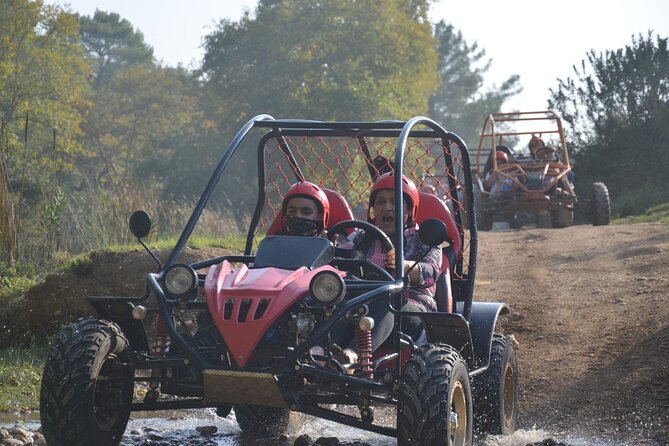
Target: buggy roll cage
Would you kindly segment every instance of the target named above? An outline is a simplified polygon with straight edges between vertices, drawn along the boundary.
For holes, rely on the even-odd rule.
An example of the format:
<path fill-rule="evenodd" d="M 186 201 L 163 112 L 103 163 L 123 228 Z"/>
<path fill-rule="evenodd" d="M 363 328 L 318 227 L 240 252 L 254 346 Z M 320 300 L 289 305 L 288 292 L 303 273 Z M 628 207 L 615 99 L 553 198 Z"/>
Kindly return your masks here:
<path fill-rule="evenodd" d="M 269 130 L 258 143 L 258 153 L 262 154 L 266 143 L 271 139 L 277 139 L 280 147 L 286 156 L 296 180 L 306 179 L 284 139 L 289 136 L 345 136 L 355 138 L 366 160 L 370 175 L 374 181 L 375 173 L 367 143 L 367 138 L 380 137 L 397 138 L 394 160 L 395 171 L 401 174 L 394 176 L 395 190 L 402 190 L 401 178 L 408 138 L 428 138 L 441 140 L 444 153 L 444 162 L 448 175 L 449 187 L 455 190 L 457 176 L 449 147 L 453 143 L 459 148 L 462 173 L 466 187 L 463 206 L 469 215 L 469 255 L 467 272 L 453 281 L 464 303 L 462 313 L 458 316 L 470 321 L 476 265 L 477 242 L 476 217 L 473 208 L 472 180 L 469 156 L 464 142 L 458 135 L 447 131 L 433 120 L 421 116 L 405 121 L 349 122 L 327 122 L 307 120 L 276 120 L 271 115 L 261 114 L 248 121 L 238 132 L 223 154 L 195 207 L 167 261 L 159 272 L 148 274 L 148 284 L 156 296 L 159 310 L 166 322 L 166 327 L 173 342 L 179 344 L 192 361 L 204 368 L 219 368 L 205 360 L 177 331 L 174 323 L 170 321 L 170 311 L 178 305 L 176 301 L 167 297 L 160 286 L 165 270 L 175 264 L 213 192 L 223 172 L 247 135 L 256 128 Z M 233 262 L 251 263 L 254 258 L 252 254 L 253 240 L 265 199 L 264 157 L 258 155 L 258 199 L 247 237 L 244 255 L 220 257 L 192 264 L 193 269 L 201 269 L 227 260 Z M 369 301 L 383 292 L 397 295 L 395 307 L 400 309 L 400 291 L 403 286 L 403 271 L 398 268 L 395 272 L 394 282 L 378 287 L 377 292 L 366 293 L 351 300 L 358 306 L 360 300 Z M 404 247 L 401 241 L 403 230 L 401 218 L 395 220 L 395 238 L 394 242 L 396 259 L 404 259 Z M 395 194 L 395 210 L 403 215 L 403 203 L 402 194 Z M 460 233 L 450 235 L 463 238 L 461 209 L 457 208 L 454 215 L 461 228 Z M 317 338 L 334 325 L 334 321 L 330 321 L 312 335 Z M 306 351 L 307 346 L 296 350 L 285 362 L 295 358 Z M 399 333 L 396 329 L 393 335 L 396 349 L 400 345 Z M 391 310 L 398 315 L 410 315 L 414 314 L 393 309 L 391 304 Z M 396 317 L 396 328 L 401 325 L 401 317 Z M 463 258 L 457 262 L 462 273 Z M 420 126 L 428 129 L 414 129 Z M 348 309 L 348 303 L 341 306 Z"/>
<path fill-rule="evenodd" d="M 543 111 L 519 112 L 499 112 L 490 114 L 485 118 L 480 136 L 479 145 L 476 158 L 476 166 L 480 169 L 482 165 L 481 158 L 486 141 L 490 141 L 491 150 L 495 150 L 496 146 L 503 143 L 504 137 L 536 134 L 537 136 L 541 137 L 546 134 L 557 134 L 560 141 L 560 149 L 562 153 L 561 162 L 568 169 L 570 168 L 569 157 L 566 142 L 564 136 L 561 118 L 554 112 L 549 110 Z M 516 122 L 526 122 L 529 121 L 542 121 L 553 124 L 553 127 L 542 128 L 529 131 L 516 131 L 503 128 L 504 124 Z M 492 158 L 494 169 L 497 169 L 497 164 L 494 155 Z"/>

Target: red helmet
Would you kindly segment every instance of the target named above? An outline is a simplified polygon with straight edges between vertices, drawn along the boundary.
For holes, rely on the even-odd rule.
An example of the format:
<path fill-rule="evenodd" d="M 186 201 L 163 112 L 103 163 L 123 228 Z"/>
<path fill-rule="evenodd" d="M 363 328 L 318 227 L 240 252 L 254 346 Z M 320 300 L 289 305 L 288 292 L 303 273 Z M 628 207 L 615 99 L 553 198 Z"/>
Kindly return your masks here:
<path fill-rule="evenodd" d="M 508 154 L 502 151 L 496 151 L 495 158 L 499 160 L 500 159 L 504 160 L 506 162 L 510 161 L 509 160 Z"/>
<path fill-rule="evenodd" d="M 285 217 L 287 204 L 290 199 L 296 197 L 311 198 L 316 204 L 323 217 L 322 222 L 323 228 L 327 228 L 330 214 L 330 208 L 329 201 L 326 194 L 320 187 L 313 183 L 306 181 L 301 181 L 291 186 L 284 196 L 281 209 L 282 229 L 285 230 L 286 226 Z"/>
<path fill-rule="evenodd" d="M 404 198 L 407 200 L 410 211 L 408 215 L 407 226 L 414 226 L 419 203 L 419 193 L 413 181 L 403 175 L 402 178 L 402 190 Z M 380 190 L 388 189 L 389 190 L 394 190 L 394 172 L 389 172 L 378 177 L 373 186 L 370 194 L 368 210 L 368 221 L 374 224 L 374 219 L 371 218 L 370 211 L 372 209 L 376 194 Z"/>

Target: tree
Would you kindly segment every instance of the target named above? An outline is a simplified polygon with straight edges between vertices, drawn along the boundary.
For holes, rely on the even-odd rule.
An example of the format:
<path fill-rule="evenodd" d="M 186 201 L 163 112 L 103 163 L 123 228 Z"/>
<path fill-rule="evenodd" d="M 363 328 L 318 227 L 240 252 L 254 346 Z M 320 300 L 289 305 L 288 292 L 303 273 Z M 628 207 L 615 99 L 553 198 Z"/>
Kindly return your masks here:
<path fill-rule="evenodd" d="M 492 61 L 485 59 L 485 51 L 479 48 L 477 43 L 470 45 L 465 41 L 460 31 L 456 32 L 453 26 L 441 20 L 435 27 L 435 36 L 438 42 L 440 87 L 430 98 L 430 117 L 461 136 L 471 149 L 477 146 L 483 120 L 489 114 L 499 111 L 505 100 L 521 91 L 518 74 L 511 76 L 498 88 L 483 92 L 484 75 L 488 70 Z"/>
<path fill-rule="evenodd" d="M 2 206 L 4 231 L 14 232 L 1 237 L 7 241 L 8 235 L 13 243 L 6 243 L 2 253 L 14 258 L 21 257 L 10 250 L 25 251 L 24 245 L 29 244 L 31 239 L 42 235 L 31 230 L 39 227 L 39 223 L 22 217 L 22 213 L 36 215 L 39 220 L 38 203 L 49 201 L 49 195 L 62 178 L 68 178 L 75 170 L 72 160 L 86 152 L 79 142 L 81 117 L 86 104 L 82 97 L 89 71 L 82 50 L 77 44 L 78 26 L 76 17 L 56 7 L 44 6 L 41 1 L 19 0 L 4 0 L 0 9 L 0 118 L 3 132 L 0 153 L 3 165 L 4 198 Z M 16 209 L 16 218 L 5 219 Z M 54 134 L 58 134 L 58 145 L 54 144 Z"/>
<path fill-rule="evenodd" d="M 388 1 L 380 9 L 375 1 L 316 2 L 312 0 L 278 1 L 258 5 L 255 17 L 245 16 L 237 23 L 225 21 L 205 41 L 206 51 L 201 73 L 217 98 L 223 98 L 248 114 L 267 112 L 280 116 L 306 116 L 311 118 L 348 120 L 402 118 L 427 112 L 427 98 L 436 86 L 436 54 L 427 19 L 427 1 L 412 2 L 410 7 L 401 0 Z"/>
<path fill-rule="evenodd" d="M 216 30 L 205 39 L 205 57 L 200 72 L 206 93 L 205 109 L 215 118 L 221 131 L 218 147 L 225 146 L 240 124 L 256 114 L 267 113 L 280 118 L 300 117 L 321 120 L 362 120 L 407 119 L 415 115 L 427 115 L 429 95 L 437 88 L 437 52 L 427 17 L 428 1 L 387 0 L 381 9 L 377 0 L 345 0 L 334 2 L 307 0 L 261 1 L 253 16 L 247 14 L 238 22 L 222 21 Z M 254 162 L 246 162 L 249 171 L 239 174 L 248 179 L 255 166 Z"/>
<path fill-rule="evenodd" d="M 551 91 L 550 106 L 558 111 L 569 124 L 570 149 L 574 155 L 577 177 L 587 187 L 593 180 L 602 180 L 606 182 L 620 214 L 637 213 L 654 204 L 669 201 L 669 193 L 666 187 L 658 187 L 669 170 L 669 127 L 669 52 L 666 38 L 654 37 L 651 31 L 645 36 L 632 37 L 632 44 L 620 49 L 601 53 L 591 50 L 578 66 L 574 66 L 575 79 L 558 80 L 558 87 Z"/>
<path fill-rule="evenodd" d="M 119 14 L 96 10 L 93 17 L 84 16 L 80 17 L 80 38 L 90 60 L 95 76 L 93 87 L 97 90 L 102 84 L 111 80 L 116 72 L 121 68 L 136 65 L 153 63 L 153 48 L 145 43 L 142 32 L 135 31 L 131 23 L 125 19 L 121 19 Z"/>
<path fill-rule="evenodd" d="M 180 68 L 165 68 L 148 65 L 119 69 L 114 78 L 100 88 L 94 96 L 94 105 L 85 124 L 87 145 L 97 154 L 84 168 L 88 171 L 88 177 L 98 184 L 126 187 L 150 176 L 160 184 L 162 177 L 159 166 L 165 168 L 165 160 L 171 159 L 176 151 L 190 149 L 185 140 L 182 145 L 174 144 L 182 135 L 191 134 L 190 130 L 199 116 L 196 99 L 190 85 L 190 75 Z"/>

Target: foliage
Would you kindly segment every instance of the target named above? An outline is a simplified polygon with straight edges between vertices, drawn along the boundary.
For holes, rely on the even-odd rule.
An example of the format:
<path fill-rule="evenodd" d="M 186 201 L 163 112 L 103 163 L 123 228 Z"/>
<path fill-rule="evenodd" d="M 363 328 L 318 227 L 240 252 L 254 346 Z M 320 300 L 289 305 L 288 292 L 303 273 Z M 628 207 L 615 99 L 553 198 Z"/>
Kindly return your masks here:
<path fill-rule="evenodd" d="M 149 65 L 125 68 L 118 71 L 115 77 L 97 90 L 92 98 L 94 104 L 85 124 L 87 146 L 94 150 L 96 155 L 84 168 L 89 173 L 87 177 L 92 184 L 122 189 L 150 174 L 158 176 L 158 184 L 162 184 L 161 172 L 167 171 L 164 160 L 171 160 L 177 150 L 189 151 L 189 147 L 181 137 L 191 134 L 191 128 L 200 115 L 187 75 L 182 69 L 163 68 Z M 175 140 L 179 141 L 181 145 L 175 145 Z"/>
<path fill-rule="evenodd" d="M 45 6 L 40 1 L 18 0 L 5 0 L 0 9 L 0 99 L 0 119 L 3 129 L 0 149 L 3 168 L 2 188 L 7 191 L 3 203 L 3 246 L 2 257 L 14 258 L 20 242 L 19 236 L 23 230 L 21 223 L 26 209 L 35 206 L 43 197 L 41 192 L 77 172 L 72 160 L 84 153 L 84 147 L 79 143 L 81 114 L 86 105 L 83 93 L 87 86 L 88 68 L 81 49 L 77 44 L 78 29 L 76 17 L 55 7 Z"/>
<path fill-rule="evenodd" d="M 479 48 L 477 42 L 471 45 L 466 42 L 461 32 L 454 29 L 453 25 L 441 21 L 435 25 L 435 36 L 438 42 L 440 87 L 430 98 L 430 117 L 461 136 L 471 149 L 477 145 L 484 117 L 500 110 L 503 103 L 510 97 L 521 92 L 518 75 L 511 76 L 499 87 L 483 92 L 484 75 L 490 67 L 491 61 L 485 59 L 485 51 Z"/>
<path fill-rule="evenodd" d="M 20 409 L 33 409 L 39 407 L 39 397 L 42 371 L 45 359 L 48 353 L 48 343 L 25 348 L 18 346 L 8 348 L 0 351 L 0 412 L 16 411 Z"/>
<path fill-rule="evenodd" d="M 248 13 L 238 22 L 222 21 L 216 30 L 205 39 L 205 56 L 200 73 L 205 94 L 203 104 L 205 111 L 217 123 L 218 133 L 209 134 L 215 148 L 224 147 L 242 123 L 256 114 L 267 113 L 279 118 L 304 117 L 319 120 L 365 120 L 400 119 L 427 113 L 429 95 L 436 89 L 438 80 L 436 75 L 437 55 L 430 24 L 427 19 L 428 2 L 424 0 L 408 2 L 394 0 L 386 1 L 381 9 L 374 0 L 347 0 L 335 2 L 318 2 L 310 0 L 260 2 L 253 17 Z M 234 182 L 239 183 L 252 177 L 256 165 L 249 150 L 249 159 L 240 160 L 241 168 Z M 248 198 L 248 191 L 242 187 L 230 191 L 229 198 L 234 206 Z"/>
<path fill-rule="evenodd" d="M 103 85 L 113 79 L 117 71 L 121 68 L 137 65 L 153 64 L 153 49 L 144 42 L 143 33 L 135 31 L 131 23 L 117 14 L 96 10 L 93 17 L 83 16 L 79 18 L 81 43 L 85 49 L 95 74 L 95 79 L 92 87 L 97 90 Z"/>
<path fill-rule="evenodd" d="M 601 53 L 590 51 L 580 65 L 574 67 L 575 79 L 560 80 L 557 89 L 551 91 L 550 106 L 558 111 L 570 125 L 570 149 L 574 154 L 577 188 L 586 187 L 593 181 L 603 181 L 607 183 L 619 215 L 627 215 L 669 200 L 669 193 L 666 187 L 659 187 L 669 170 L 669 128 L 666 124 L 669 120 L 669 52 L 666 38 L 654 37 L 650 31 L 647 36 L 632 37 L 632 44 L 618 50 Z"/>

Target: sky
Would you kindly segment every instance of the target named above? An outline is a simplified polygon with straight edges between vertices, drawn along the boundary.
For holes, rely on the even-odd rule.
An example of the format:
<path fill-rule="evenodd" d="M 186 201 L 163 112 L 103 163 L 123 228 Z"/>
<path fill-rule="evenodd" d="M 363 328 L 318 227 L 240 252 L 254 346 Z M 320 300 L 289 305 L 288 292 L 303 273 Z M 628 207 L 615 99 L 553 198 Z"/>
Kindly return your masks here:
<path fill-rule="evenodd" d="M 505 2 L 497 0 L 438 0 L 433 3 L 430 13 L 431 22 L 446 20 L 461 32 L 468 43 L 477 43 L 493 62 L 485 78 L 486 88 L 499 85 L 511 75 L 518 74 L 524 91 L 505 103 L 502 111 L 528 111 L 545 110 L 550 88 L 557 88 L 558 80 L 573 76 L 572 66 L 581 62 L 590 50 L 603 52 L 631 45 L 633 36 L 646 35 L 649 30 L 664 38 L 669 37 L 669 0 L 562 0 L 549 2 L 540 0 L 509 0 Z M 45 0 L 50 4 L 67 5 L 72 11 L 92 16 L 96 9 L 118 13 L 144 34 L 145 41 L 154 48 L 154 54 L 158 60 L 167 65 L 197 66 L 203 54 L 201 46 L 203 37 L 211 32 L 222 18 L 237 21 L 245 10 L 253 10 L 258 0 Z"/>

